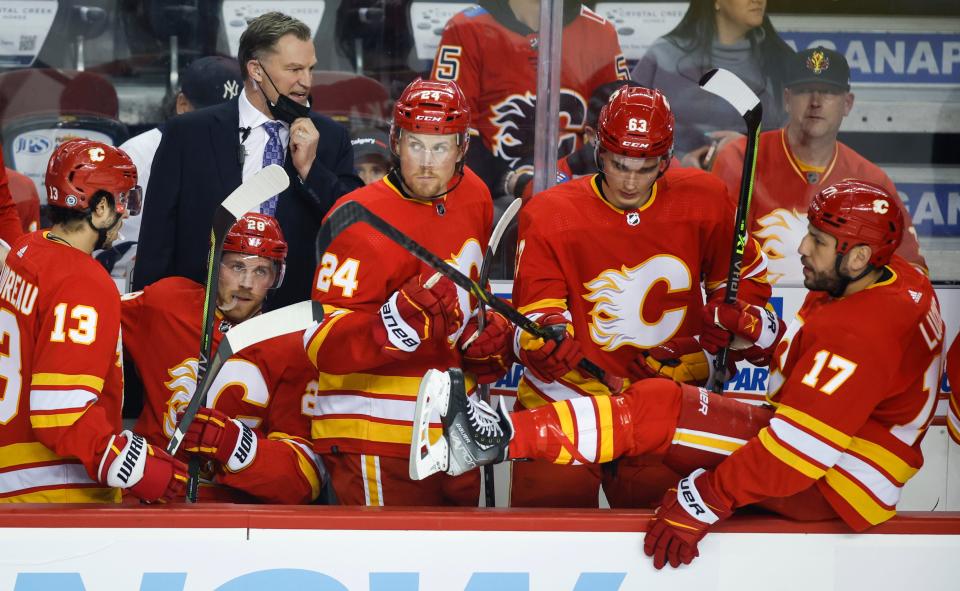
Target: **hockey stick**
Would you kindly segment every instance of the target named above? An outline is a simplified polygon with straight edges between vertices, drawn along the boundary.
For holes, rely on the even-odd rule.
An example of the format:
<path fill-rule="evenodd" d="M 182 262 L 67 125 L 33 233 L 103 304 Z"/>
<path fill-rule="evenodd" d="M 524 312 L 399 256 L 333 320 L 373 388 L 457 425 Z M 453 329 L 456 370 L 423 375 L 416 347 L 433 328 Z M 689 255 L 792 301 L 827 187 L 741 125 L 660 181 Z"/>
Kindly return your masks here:
<path fill-rule="evenodd" d="M 742 80 L 732 73 L 723 69 L 715 69 L 706 73 L 700 80 L 701 88 L 723 99 L 736 109 L 743 118 L 747 128 L 747 136 L 739 195 L 735 219 L 734 233 L 724 303 L 731 304 L 736 301 L 741 277 L 742 261 L 748 238 L 747 222 L 752 196 L 755 175 L 758 141 L 761 129 L 762 105 L 759 99 Z M 724 385 L 722 377 L 717 376 L 725 376 L 728 347 L 719 351 L 715 359 L 713 381 L 710 389 L 716 393 L 721 393 Z"/>
<path fill-rule="evenodd" d="M 486 286 L 488 282 L 494 257 L 497 251 L 500 242 L 513 221 L 522 204 L 522 199 L 514 199 L 504 211 L 493 230 L 483 259 L 478 282 L 480 286 Z M 495 497 L 494 474 L 492 465 L 486 465 L 483 467 L 485 507 L 495 507 Z M 486 306 L 482 300 L 478 300 L 478 324 L 477 335 L 485 329 L 485 314 Z M 481 399 L 486 402 L 490 401 L 489 384 L 481 384 L 479 388 Z"/>
<path fill-rule="evenodd" d="M 323 318 L 323 306 L 317 301 L 304 301 L 274 310 L 249 319 L 231 328 L 224 336 L 210 362 L 207 372 L 199 381 L 192 397 L 175 429 L 166 451 L 172 455 L 176 453 L 199 408 L 206 399 L 216 377 L 225 362 L 233 355 L 250 346 L 289 333 L 305 330 L 315 323 L 319 323 Z"/>
<path fill-rule="evenodd" d="M 317 260 L 321 260 L 323 254 L 337 235 L 356 223 L 365 223 L 400 246 L 463 289 L 491 308 L 500 313 L 524 331 L 539 338 L 559 341 L 565 337 L 563 325 L 557 325 L 553 328 L 544 328 L 518 311 L 509 304 L 490 293 L 474 281 L 356 201 L 347 201 L 330 214 L 321 227 L 317 237 Z M 619 393 L 623 387 L 623 379 L 615 376 L 608 376 L 604 370 L 586 358 L 582 358 L 578 365 L 582 370 L 599 380 L 614 393 Z"/>
<path fill-rule="evenodd" d="M 207 373 L 212 346 L 214 314 L 218 289 L 218 269 L 222 254 L 224 241 L 228 232 L 240 217 L 263 202 L 286 189 L 289 184 L 289 177 L 284 169 L 277 165 L 270 165 L 260 170 L 227 196 L 215 212 L 211 229 L 205 285 L 205 293 L 201 319 L 201 333 L 197 372 L 198 385 Z M 194 457 L 189 461 L 189 479 L 187 489 L 187 502 L 196 502 L 199 466 L 199 459 Z M 196 395 L 197 389 L 189 405 L 200 399 Z"/>

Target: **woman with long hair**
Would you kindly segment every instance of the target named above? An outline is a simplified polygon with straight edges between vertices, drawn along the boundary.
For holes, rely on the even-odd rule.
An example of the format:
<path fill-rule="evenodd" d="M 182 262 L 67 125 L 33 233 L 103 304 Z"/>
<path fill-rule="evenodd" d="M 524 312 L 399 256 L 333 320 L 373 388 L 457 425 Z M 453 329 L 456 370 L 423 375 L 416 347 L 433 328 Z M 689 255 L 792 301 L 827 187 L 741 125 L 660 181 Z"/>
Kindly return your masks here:
<path fill-rule="evenodd" d="M 715 67 L 725 68 L 740 77 L 760 98 L 763 105 L 763 129 L 779 128 L 786 119 L 782 101 L 783 73 L 792 50 L 779 36 L 766 13 L 766 0 L 691 0 L 689 8 L 680 23 L 670 32 L 654 42 L 632 72 L 632 78 L 643 85 L 660 89 L 668 98 L 676 118 L 675 149 L 685 165 L 709 167 L 708 154 L 712 145 L 742 133 L 743 125 L 740 116 L 721 99 L 699 88 L 699 80 L 704 73 Z"/>

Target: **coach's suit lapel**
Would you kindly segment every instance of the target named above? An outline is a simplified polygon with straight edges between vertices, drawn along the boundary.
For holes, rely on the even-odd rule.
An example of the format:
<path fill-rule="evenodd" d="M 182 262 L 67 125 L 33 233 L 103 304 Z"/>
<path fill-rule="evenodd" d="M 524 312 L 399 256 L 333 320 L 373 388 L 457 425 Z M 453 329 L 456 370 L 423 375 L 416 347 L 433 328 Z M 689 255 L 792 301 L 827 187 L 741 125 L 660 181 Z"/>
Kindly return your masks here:
<path fill-rule="evenodd" d="M 210 130 L 211 151 L 214 156 L 216 166 L 221 185 L 225 189 L 224 196 L 229 194 L 242 183 L 242 167 L 238 158 L 239 138 L 239 122 L 238 99 L 236 98 L 228 102 L 211 108 L 213 112 L 213 124 Z"/>

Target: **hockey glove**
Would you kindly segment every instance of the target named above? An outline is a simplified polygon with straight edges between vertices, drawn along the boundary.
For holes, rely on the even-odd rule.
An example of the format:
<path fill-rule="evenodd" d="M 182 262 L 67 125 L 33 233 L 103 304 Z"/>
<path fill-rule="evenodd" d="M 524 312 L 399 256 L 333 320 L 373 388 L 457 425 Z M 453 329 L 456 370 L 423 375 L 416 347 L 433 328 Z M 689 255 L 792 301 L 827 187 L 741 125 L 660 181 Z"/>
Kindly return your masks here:
<path fill-rule="evenodd" d="M 187 479 L 186 465 L 168 454 L 162 449 L 148 444 L 142 436 L 125 429 L 119 435 L 112 435 L 99 462 L 98 473 L 98 482 L 111 487 L 128 489 L 130 493 L 147 502 L 165 502 L 183 495 Z"/>
<path fill-rule="evenodd" d="M 512 349 L 513 328 L 508 319 L 490 309 L 486 313 L 486 325 L 483 331 L 478 333 L 478 318 L 472 318 L 458 341 L 458 348 L 463 352 L 462 361 L 463 369 L 476 375 L 478 383 L 485 384 L 496 382 L 509 370 L 514 360 Z"/>
<path fill-rule="evenodd" d="M 232 419 L 218 410 L 200 407 L 184 436 L 181 448 L 188 453 L 193 453 L 216 461 L 230 472 L 238 472 L 248 467 L 255 460 L 257 453 L 257 436 L 248 426 L 236 419 Z"/>
<path fill-rule="evenodd" d="M 723 503 L 709 481 L 708 474 L 702 469 L 698 469 L 689 476 L 681 480 L 677 487 L 669 489 L 656 513 L 655 519 L 644 539 L 644 553 L 654 559 L 654 567 L 659 570 L 668 563 L 675 568 L 683 564 L 690 564 L 699 554 L 698 543 L 708 532 L 711 525 L 729 517 L 733 513 L 732 508 Z"/>
<path fill-rule="evenodd" d="M 380 310 L 382 325 L 375 325 L 374 337 L 388 355 L 396 359 L 404 359 L 417 350 L 422 343 L 431 339 L 448 338 L 459 330 L 463 322 L 462 312 L 459 305 L 456 286 L 448 279 L 437 273 L 427 279 L 422 275 L 410 279 L 384 303 Z"/>
<path fill-rule="evenodd" d="M 726 347 L 736 350 L 745 350 L 756 346 L 760 350 L 770 350 L 777 342 L 783 324 L 773 311 L 738 300 L 731 304 L 720 302 L 711 302 L 705 306 L 702 313 L 703 321 L 703 330 L 699 340 L 706 350 L 713 354 Z"/>
<path fill-rule="evenodd" d="M 574 369 L 583 357 L 579 343 L 573 338 L 573 327 L 563 315 L 556 313 L 551 313 L 537 319 L 538 323 L 545 328 L 559 326 L 563 328 L 553 328 L 565 336 L 561 340 L 543 339 L 538 338 L 518 328 L 515 347 L 518 351 L 518 356 L 521 362 L 535 377 L 544 382 L 553 382 Z"/>
<path fill-rule="evenodd" d="M 678 337 L 645 351 L 628 365 L 627 371 L 632 381 L 654 377 L 661 377 L 688 384 L 702 385 L 708 382 L 712 368 L 712 357 L 707 355 L 697 340 L 692 337 Z"/>

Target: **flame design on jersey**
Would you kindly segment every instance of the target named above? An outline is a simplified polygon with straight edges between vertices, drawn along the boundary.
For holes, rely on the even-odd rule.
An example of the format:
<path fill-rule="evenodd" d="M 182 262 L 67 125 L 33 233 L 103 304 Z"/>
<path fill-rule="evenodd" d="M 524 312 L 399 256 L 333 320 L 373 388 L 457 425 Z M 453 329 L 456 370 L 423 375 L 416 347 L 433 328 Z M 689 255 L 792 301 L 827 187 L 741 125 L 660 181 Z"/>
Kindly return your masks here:
<path fill-rule="evenodd" d="M 164 384 L 172 393 L 167 402 L 162 422 L 164 432 L 167 437 L 172 437 L 177 421 L 177 413 L 186 408 L 190 401 L 196 388 L 198 362 L 197 358 L 188 358 L 178 365 L 168 370 L 171 380 Z"/>
<path fill-rule="evenodd" d="M 620 271 L 609 269 L 602 272 L 594 279 L 583 284 L 590 291 L 582 297 L 595 304 L 589 313 L 591 319 L 589 327 L 591 339 L 605 351 L 614 351 L 623 346 L 630 345 L 645 349 L 657 346 L 673 337 L 682 325 L 686 312 L 686 306 L 664 310 L 655 322 L 648 322 L 642 317 L 649 292 L 656 283 L 666 282 L 668 294 L 690 290 L 691 286 L 690 272 L 680 259 L 669 255 L 657 255 L 633 268 L 621 267 Z"/>
<path fill-rule="evenodd" d="M 795 210 L 776 209 L 757 219 L 756 224 L 760 229 L 752 234 L 761 243 L 761 249 L 766 255 L 768 259 L 767 276 L 769 283 L 773 285 L 785 278 L 801 281 L 799 257 L 797 251 L 803 238 L 807 232 L 808 221 L 806 215 Z"/>
<path fill-rule="evenodd" d="M 495 156 L 505 160 L 512 169 L 522 164 L 530 164 L 534 149 L 534 139 L 537 128 L 535 117 L 537 96 L 530 92 L 510 95 L 500 102 L 490 107 L 492 114 L 490 121 L 497 130 L 492 138 L 492 151 Z M 561 89 L 559 121 L 558 158 L 568 155 L 578 147 L 578 134 L 582 132 L 586 117 L 587 103 L 579 94 L 568 89 Z"/>

